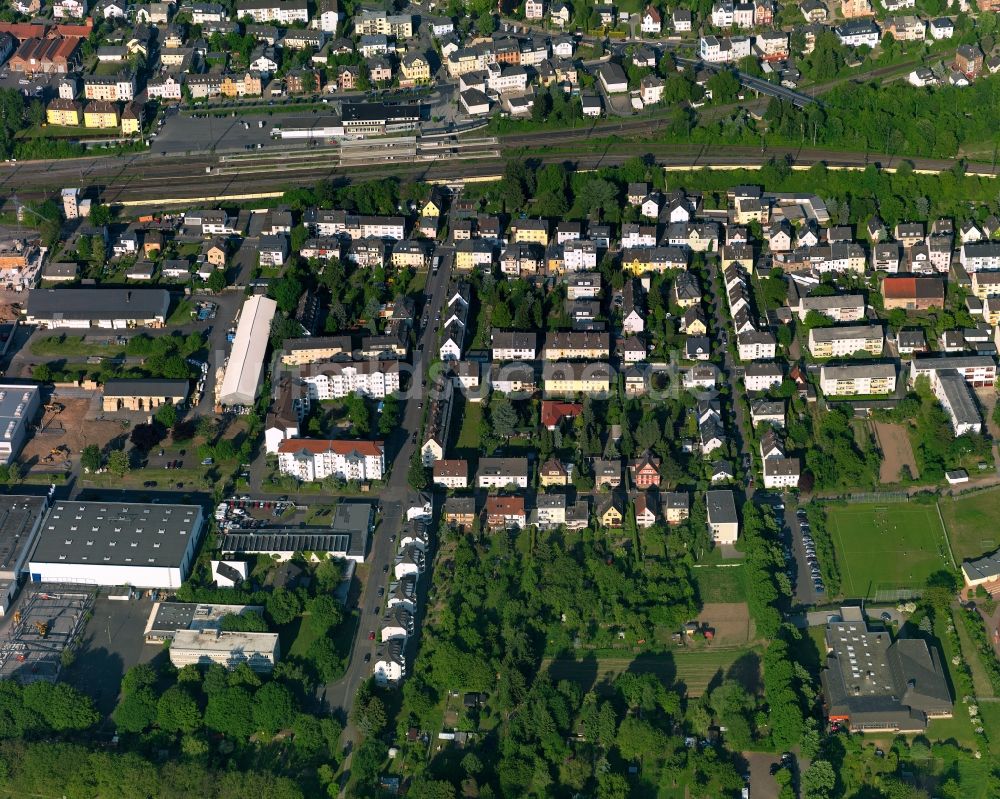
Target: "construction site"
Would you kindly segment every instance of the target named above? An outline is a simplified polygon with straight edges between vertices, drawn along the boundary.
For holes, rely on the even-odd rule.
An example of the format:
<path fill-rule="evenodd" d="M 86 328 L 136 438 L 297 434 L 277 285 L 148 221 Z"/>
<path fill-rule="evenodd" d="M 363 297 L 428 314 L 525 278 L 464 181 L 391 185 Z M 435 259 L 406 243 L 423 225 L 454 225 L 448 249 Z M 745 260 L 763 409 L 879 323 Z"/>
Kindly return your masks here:
<path fill-rule="evenodd" d="M 96 598 L 96 589 L 82 585 L 62 586 L 47 585 L 43 588 L 30 582 L 23 591 L 10 618 L 6 631 L 0 638 L 0 679 L 16 679 L 24 684 L 38 680 L 56 681 L 67 660 L 63 652 L 73 651 L 78 644 Z"/>
<path fill-rule="evenodd" d="M 94 443 L 103 449 L 113 439 L 128 432 L 121 419 L 103 418 L 95 396 L 89 399 L 63 396 L 57 394 L 44 407 L 44 411 L 36 429 L 26 442 L 20 459 L 26 470 L 57 473 L 70 471 L 74 458 L 78 459 L 83 448 Z"/>

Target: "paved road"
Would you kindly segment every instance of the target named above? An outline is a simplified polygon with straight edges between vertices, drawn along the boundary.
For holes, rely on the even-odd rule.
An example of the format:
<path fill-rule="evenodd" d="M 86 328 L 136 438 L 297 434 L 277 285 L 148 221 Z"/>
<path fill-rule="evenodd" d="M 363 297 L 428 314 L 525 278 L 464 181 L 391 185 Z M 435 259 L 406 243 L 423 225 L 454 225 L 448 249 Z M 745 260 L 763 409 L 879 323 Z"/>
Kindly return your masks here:
<path fill-rule="evenodd" d="M 728 425 L 729 435 L 735 444 L 740 458 L 752 458 L 749 447 L 749 438 L 746 431 L 743 409 L 743 391 L 735 375 L 735 367 L 729 347 L 723 345 L 723 370 L 730 393 L 728 404 L 733 424 Z M 718 289 L 722 281 L 719 265 L 714 259 L 707 266 L 710 277 L 709 296 L 716 342 L 721 342 L 723 334 L 727 339 L 732 333 L 726 304 Z M 752 476 L 744 486 L 745 496 L 749 500 L 754 492 L 754 480 Z"/>
<path fill-rule="evenodd" d="M 429 325 L 418 335 L 418 343 L 423 342 L 423 349 L 415 351 L 413 385 L 409 393 L 400 429 L 386 442 L 388 451 L 394 452 L 391 474 L 379 497 L 383 507 L 383 514 L 366 561 L 367 579 L 363 579 L 358 607 L 360 619 L 347 671 L 343 678 L 324 687 L 321 693 L 331 710 L 340 710 L 349 718 L 355 695 L 360 684 L 371 675 L 372 664 L 363 662 L 365 653 L 374 653 L 375 644 L 369 640 L 369 631 L 378 631 L 383 601 L 377 594 L 379 586 L 385 586 L 391 577 L 384 574 L 387 567 L 391 570 L 396 552 L 396 545 L 390 541 L 390 535 L 401 532 L 408 499 L 413 493 L 407 483 L 408 466 L 415 446 L 411 441 L 413 433 L 419 433 L 423 417 L 424 393 L 421 382 L 436 346 L 439 323 L 434 321 L 434 311 L 444 304 L 450 277 L 448 266 L 442 266 L 437 275 L 430 275 L 425 291 L 430 295 L 426 306 L 431 309 Z M 344 731 L 346 740 L 357 743 L 358 730 L 349 723 Z M 411 662 L 415 652 L 407 652 Z M 372 609 L 378 608 L 378 616 Z"/>

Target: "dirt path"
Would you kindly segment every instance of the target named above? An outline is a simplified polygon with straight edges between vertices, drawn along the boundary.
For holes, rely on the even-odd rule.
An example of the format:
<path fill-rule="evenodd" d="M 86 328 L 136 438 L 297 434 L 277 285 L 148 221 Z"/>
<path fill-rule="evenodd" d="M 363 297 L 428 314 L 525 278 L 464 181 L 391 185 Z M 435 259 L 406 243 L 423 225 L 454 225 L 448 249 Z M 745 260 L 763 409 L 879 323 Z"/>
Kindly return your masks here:
<path fill-rule="evenodd" d="M 905 426 L 872 421 L 871 425 L 883 457 L 880 467 L 880 482 L 885 485 L 899 482 L 901 469 L 905 466 L 909 469 L 912 479 L 919 479 L 919 473 L 910 441 Z"/>

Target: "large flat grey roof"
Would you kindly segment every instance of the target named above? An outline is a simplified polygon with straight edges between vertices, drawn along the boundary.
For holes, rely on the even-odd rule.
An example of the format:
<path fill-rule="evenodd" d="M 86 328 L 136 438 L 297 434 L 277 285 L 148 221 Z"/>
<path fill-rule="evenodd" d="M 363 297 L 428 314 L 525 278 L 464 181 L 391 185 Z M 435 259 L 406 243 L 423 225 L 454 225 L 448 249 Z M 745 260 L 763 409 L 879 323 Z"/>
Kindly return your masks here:
<path fill-rule="evenodd" d="M 365 536 L 369 530 L 372 512 L 372 504 L 365 502 L 339 502 L 336 508 L 331 527 L 335 533 L 357 536 Z"/>
<path fill-rule="evenodd" d="M 222 536 L 220 542 L 220 551 L 228 553 L 315 552 L 331 552 L 350 557 L 364 556 L 366 540 L 363 536 L 328 532 L 326 528 L 318 528 L 312 527 L 254 531 L 235 530 Z"/>
<path fill-rule="evenodd" d="M 24 551 L 32 542 L 31 531 L 44 510 L 46 503 L 43 497 L 11 495 L 9 496 L 0 496 L 0 574 L 12 572 L 22 558 Z"/>
<path fill-rule="evenodd" d="M 34 563 L 64 563 L 126 566 L 179 566 L 188 549 L 191 537 L 199 533 L 201 508 L 193 505 L 66 501 L 55 501 L 44 520 L 37 545 L 30 559 Z"/>
<path fill-rule="evenodd" d="M 104 288 L 60 288 L 56 289 L 30 289 L 28 295 L 26 309 L 29 316 L 48 319 L 147 319 L 166 315 L 170 303 L 169 292 L 161 289 Z"/>

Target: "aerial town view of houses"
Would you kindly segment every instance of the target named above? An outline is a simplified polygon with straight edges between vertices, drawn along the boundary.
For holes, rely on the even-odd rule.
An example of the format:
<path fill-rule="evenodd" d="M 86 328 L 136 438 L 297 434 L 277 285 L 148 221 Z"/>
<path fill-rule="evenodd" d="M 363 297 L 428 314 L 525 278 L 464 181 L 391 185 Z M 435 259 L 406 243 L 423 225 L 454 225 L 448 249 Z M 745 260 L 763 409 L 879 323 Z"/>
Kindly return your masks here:
<path fill-rule="evenodd" d="M 1000 171 L 1000 0 L 622 0 L 172 1 L 8 0 L 0 11 L 0 510 L 0 796 L 85 799 L 198 797 L 484 799 L 991 799 L 1000 796 Z"/>

